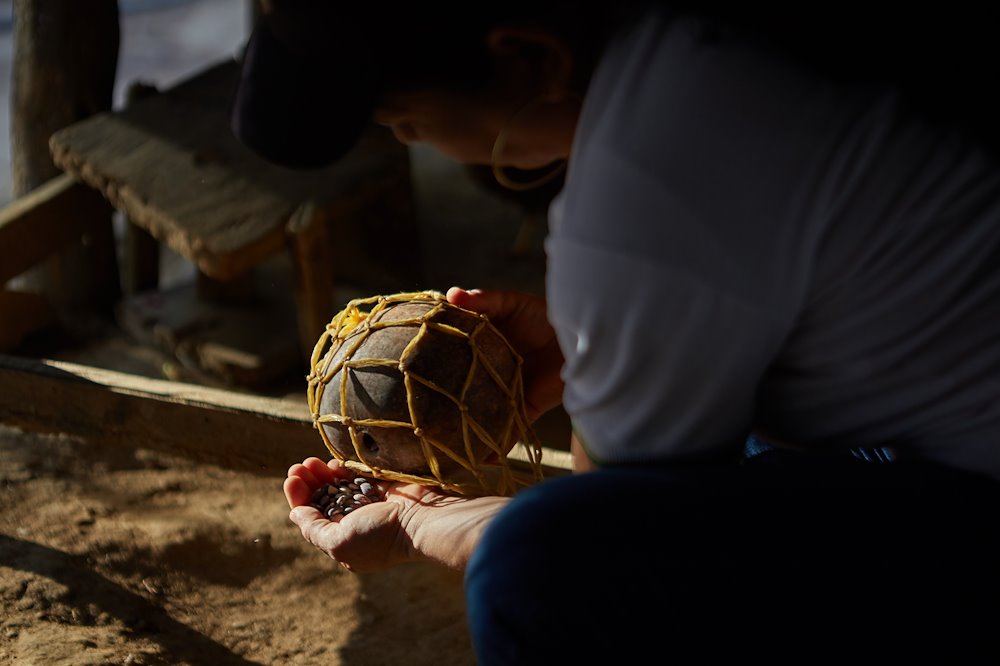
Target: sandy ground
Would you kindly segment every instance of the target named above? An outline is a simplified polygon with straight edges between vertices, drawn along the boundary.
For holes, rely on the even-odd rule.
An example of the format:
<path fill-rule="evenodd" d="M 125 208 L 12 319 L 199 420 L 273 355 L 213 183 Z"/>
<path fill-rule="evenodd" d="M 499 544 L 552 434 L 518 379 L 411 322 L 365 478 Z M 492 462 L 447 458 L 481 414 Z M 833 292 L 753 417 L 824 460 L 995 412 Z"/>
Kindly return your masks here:
<path fill-rule="evenodd" d="M 282 480 L 199 464 L 151 450 L 104 446 L 65 435 L 44 435 L 5 427 L 0 413 L 0 664 L 62 666 L 119 665 L 276 665 L 405 664 L 409 666 L 472 666 L 474 661 L 466 626 L 461 574 L 429 565 L 409 565 L 378 574 L 358 575 L 347 572 L 305 542 L 290 520 L 281 488 Z M 458 166 L 419 148 L 414 153 L 414 178 L 425 242 L 426 287 L 442 289 L 452 284 L 540 290 L 543 263 L 537 231 L 520 251 L 521 213 L 477 187 Z M 139 348 L 119 335 L 50 348 L 34 348 L 29 355 L 75 362 L 164 379 L 162 354 L 158 350 Z M 164 271 L 184 278 L 186 262 L 167 255 Z M 305 395 L 305 383 L 279 388 L 275 396 Z M 324 453 L 317 438 L 317 456 Z"/>
<path fill-rule="evenodd" d="M 115 664 L 200 665 L 249 664 L 274 665 L 405 664 L 409 666 L 471 666 L 474 662 L 467 631 L 460 573 L 428 565 L 409 565 L 378 574 L 358 575 L 347 572 L 305 542 L 290 520 L 281 487 L 283 479 L 198 464 L 151 450 L 104 446 L 65 435 L 44 435 L 5 427 L 0 413 L 0 664 L 71 666 Z M 428 287 L 445 288 L 452 284 L 540 289 L 541 264 L 536 236 L 528 253 L 509 254 L 518 232 L 517 214 L 493 201 L 469 182 L 455 165 L 417 151 L 415 181 L 424 209 L 434 213 L 420 222 L 427 235 Z M 23 355 L 53 358 L 164 379 L 161 352 L 136 346 L 120 334 Z M 280 387 L 275 395 L 305 397 L 305 380 L 300 386 Z M 325 453 L 317 437 L 317 456 Z M 481 219 L 483 228 L 467 221 Z"/>
<path fill-rule="evenodd" d="M 409 565 L 380 574 L 358 575 L 347 572 L 304 542 L 288 519 L 279 478 L 266 478 L 193 463 L 145 450 L 107 449 L 63 435 L 38 435 L 0 426 L 0 664 L 92 665 L 353 664 L 464 665 L 474 663 L 466 630 L 460 573 L 427 565 Z"/>
<path fill-rule="evenodd" d="M 358 575 L 347 572 L 306 543 L 290 520 L 281 488 L 283 480 L 199 464 L 146 449 L 103 446 L 64 435 L 28 433 L 5 426 L 0 413 L 0 664 L 71 666 L 115 664 L 199 665 L 254 664 L 461 666 L 474 664 L 467 632 L 460 573 L 426 565 L 409 565 L 380 574 Z M 424 288 L 444 289 L 453 284 L 541 291 L 543 262 L 538 224 L 525 226 L 523 209 L 489 194 L 456 165 L 419 146 L 411 152 L 426 271 Z M 120 83 L 141 79 L 163 84 L 232 50 L 234 36 L 244 34 L 243 0 L 130 0 L 124 19 Z M 162 359 L 155 350 L 131 348 L 119 335 L 93 345 L 35 348 L 31 354 L 164 378 Z M 192 278 L 191 265 L 164 248 L 161 285 Z M 9 25 L 0 20 L 0 65 L 10 66 Z M 7 96 L 7 72 L 0 72 L 0 96 Z M 9 18 L 10 1 L 0 0 L 0 8 Z M 194 25 L 197 30 L 177 32 L 180 24 Z"/>

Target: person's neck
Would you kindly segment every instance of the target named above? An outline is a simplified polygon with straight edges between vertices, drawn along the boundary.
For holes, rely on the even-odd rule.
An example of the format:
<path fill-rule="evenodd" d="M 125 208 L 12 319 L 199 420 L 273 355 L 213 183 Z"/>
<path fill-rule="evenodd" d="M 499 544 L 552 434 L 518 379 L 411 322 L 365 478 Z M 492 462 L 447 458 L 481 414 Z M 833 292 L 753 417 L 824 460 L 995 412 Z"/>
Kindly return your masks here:
<path fill-rule="evenodd" d="M 506 154 L 511 156 L 511 166 L 522 169 L 533 169 L 545 166 L 555 161 L 568 158 L 571 151 L 581 104 L 580 99 L 568 97 L 559 101 L 541 104 L 534 112 L 527 114 L 512 128 L 507 140 Z"/>

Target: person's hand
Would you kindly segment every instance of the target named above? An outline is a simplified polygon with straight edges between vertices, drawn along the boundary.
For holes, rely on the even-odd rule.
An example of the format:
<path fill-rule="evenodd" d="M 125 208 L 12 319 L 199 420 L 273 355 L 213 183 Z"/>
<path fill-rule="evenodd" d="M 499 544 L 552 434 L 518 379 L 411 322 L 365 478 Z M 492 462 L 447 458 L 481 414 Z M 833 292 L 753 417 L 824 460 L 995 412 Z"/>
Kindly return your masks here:
<path fill-rule="evenodd" d="M 547 317 L 545 298 L 524 292 L 501 290 L 467 290 L 457 287 L 451 287 L 446 294 L 447 300 L 454 305 L 486 315 L 494 326 L 500 331 L 523 360 L 522 373 L 527 417 L 532 423 L 540 416 L 561 403 L 564 385 L 559 374 L 564 360 L 553 329 Z"/>
<path fill-rule="evenodd" d="M 310 504 L 315 489 L 336 480 L 356 478 L 359 474 L 332 458 L 327 464 L 318 458 L 311 457 L 291 466 L 283 485 L 284 493 L 291 509 L 290 518 L 300 529 L 304 538 L 349 570 L 360 573 L 380 571 L 405 562 L 429 560 L 457 569 L 463 569 L 484 526 L 506 500 L 493 497 L 470 499 L 445 495 L 433 488 L 412 484 L 376 481 L 376 485 L 385 499 L 362 506 L 347 514 L 328 519 Z"/>
<path fill-rule="evenodd" d="M 361 507 L 348 514 L 329 519 L 310 504 L 314 491 L 330 482 L 355 479 L 359 474 L 333 459 L 327 464 L 318 458 L 312 457 L 290 468 L 283 487 L 285 495 L 291 509 L 290 518 L 300 529 L 305 539 L 350 570 L 360 572 L 381 570 L 412 559 L 419 559 L 404 528 L 408 513 L 421 501 L 433 498 L 430 489 L 411 484 L 376 482 L 376 486 L 385 500 Z"/>

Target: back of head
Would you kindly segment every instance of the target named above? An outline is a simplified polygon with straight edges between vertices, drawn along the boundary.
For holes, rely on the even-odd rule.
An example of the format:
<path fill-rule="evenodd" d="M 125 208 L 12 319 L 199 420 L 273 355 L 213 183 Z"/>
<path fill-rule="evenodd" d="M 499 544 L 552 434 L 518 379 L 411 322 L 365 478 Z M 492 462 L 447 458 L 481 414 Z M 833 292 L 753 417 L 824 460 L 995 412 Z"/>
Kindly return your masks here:
<path fill-rule="evenodd" d="M 493 27 L 514 24 L 532 25 L 552 31 L 581 53 L 581 63 L 591 62 L 608 26 L 607 11 L 595 9 L 592 3 L 573 3 L 566 0 L 508 0 L 502 3 L 462 2 L 347 2 L 308 0 L 268 0 L 246 46 L 241 79 L 232 105 L 232 125 L 237 137 L 268 160 L 291 167 L 318 168 L 332 162 L 352 147 L 371 116 L 376 100 L 386 91 L 436 86 L 467 90 L 486 84 L 494 74 L 487 36 Z"/>
<path fill-rule="evenodd" d="M 754 31 L 793 57 L 810 63 L 826 74 L 842 81 L 894 85 L 932 120 L 961 127 L 991 146 L 1000 146 L 1000 124 L 995 121 L 1000 107 L 995 90 L 1000 73 L 995 21 L 988 6 L 954 1 L 946 7 L 869 3 L 805 4 L 719 0 L 621 0 L 602 4 L 557 0 L 506 0 L 502 2 L 343 2 L 339 0 L 267 0 L 246 49 L 242 78 L 233 103 L 233 128 L 239 138 L 267 159 L 287 166 L 313 168 L 327 165 L 349 151 L 370 119 L 377 99 L 386 91 L 430 86 L 469 89 L 486 84 L 494 74 L 487 36 L 494 26 L 525 25 L 547 30 L 562 39 L 575 53 L 579 86 L 583 87 L 610 34 L 649 7 L 708 17 L 724 30 L 728 25 Z"/>

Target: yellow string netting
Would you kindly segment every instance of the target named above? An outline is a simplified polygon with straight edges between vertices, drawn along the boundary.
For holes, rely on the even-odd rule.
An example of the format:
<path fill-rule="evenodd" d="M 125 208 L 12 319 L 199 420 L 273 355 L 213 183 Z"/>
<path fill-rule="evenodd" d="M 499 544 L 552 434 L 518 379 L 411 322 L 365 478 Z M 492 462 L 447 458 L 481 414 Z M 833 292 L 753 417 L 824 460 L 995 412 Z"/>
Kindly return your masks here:
<path fill-rule="evenodd" d="M 352 299 L 327 325 L 312 353 L 307 396 L 313 422 L 329 452 L 351 469 L 383 479 L 438 486 L 446 491 L 463 495 L 510 495 L 542 478 L 541 448 L 526 418 L 521 370 L 522 359 L 486 317 L 448 303 L 443 294 L 433 291 L 419 291 Z M 357 369 L 374 367 L 400 371 L 406 392 L 408 420 L 362 417 L 349 413 L 348 382 Z M 460 393 L 449 392 L 430 378 L 414 372 L 408 359 L 429 342 L 431 332 L 464 338 L 473 352 Z M 418 443 L 430 475 L 390 469 L 375 464 L 362 442 L 362 434 L 372 428 L 408 428 Z M 432 437 L 413 398 L 417 387 L 429 389 L 448 398 L 460 415 L 463 450 Z M 491 433 L 472 416 L 475 411 L 466 402 L 473 377 L 479 367 L 486 370 L 507 400 L 507 416 L 501 428 Z M 408 326 L 417 330 L 397 358 L 353 358 L 372 333 L 385 327 Z M 478 339 L 488 331 L 503 342 L 516 364 L 513 379 L 506 383 L 481 350 Z M 427 303 L 427 309 L 417 317 L 380 321 L 379 312 L 403 303 Z M 469 333 L 434 319 L 447 307 L 479 318 Z M 347 429 L 354 456 L 337 451 L 323 424 L 339 424 Z M 530 474 L 515 473 L 509 464 L 508 455 L 517 444 L 523 447 L 530 467 Z M 335 377 L 339 379 L 332 388 L 339 391 L 338 410 L 322 414 L 323 394 Z M 473 445 L 473 435 L 494 453 L 488 465 Z"/>

